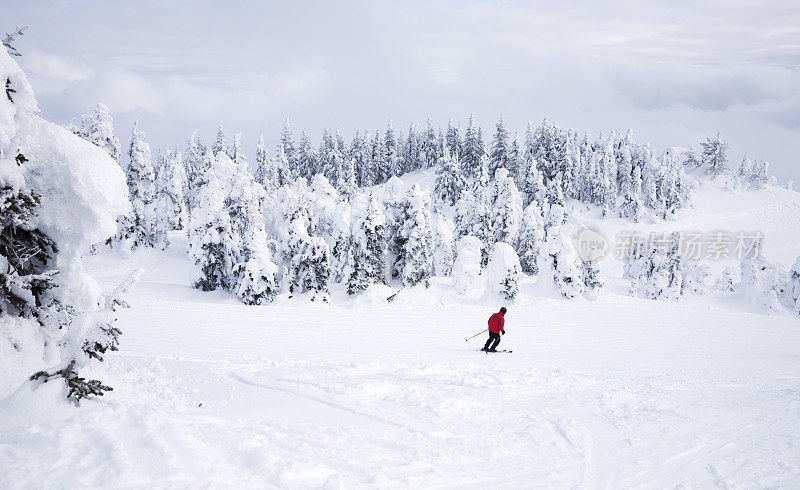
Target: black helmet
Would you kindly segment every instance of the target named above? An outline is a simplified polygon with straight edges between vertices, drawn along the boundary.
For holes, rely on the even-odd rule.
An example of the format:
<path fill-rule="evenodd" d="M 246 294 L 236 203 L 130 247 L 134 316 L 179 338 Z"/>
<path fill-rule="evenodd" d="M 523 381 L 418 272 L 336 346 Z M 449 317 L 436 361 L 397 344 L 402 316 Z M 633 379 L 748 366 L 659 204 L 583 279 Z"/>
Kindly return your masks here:
<path fill-rule="evenodd" d="M 500 310 L 500 311 L 502 314 L 506 314 L 507 310 L 505 307 L 501 307 Z"/>

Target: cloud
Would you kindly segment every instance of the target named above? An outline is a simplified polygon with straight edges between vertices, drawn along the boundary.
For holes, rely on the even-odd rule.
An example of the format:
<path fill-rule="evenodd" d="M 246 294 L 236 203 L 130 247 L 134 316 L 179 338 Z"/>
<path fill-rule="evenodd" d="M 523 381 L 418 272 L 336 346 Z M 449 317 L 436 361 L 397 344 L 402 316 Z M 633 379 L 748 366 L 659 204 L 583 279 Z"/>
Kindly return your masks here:
<path fill-rule="evenodd" d="M 51 54 L 34 48 L 25 51 L 24 58 L 24 65 L 28 75 L 36 84 L 38 92 L 61 93 L 70 83 L 89 78 L 92 72 L 85 64 L 67 57 Z"/>
<path fill-rule="evenodd" d="M 765 106 L 761 111 L 764 119 L 774 121 L 786 128 L 790 130 L 800 130 L 800 95 L 790 100 L 771 103 Z"/>
<path fill-rule="evenodd" d="M 79 10 L 70 2 L 17 3 L 3 13 L 33 27 L 21 43 L 23 67 L 28 71 L 45 115 L 57 120 L 74 118 L 100 101 L 107 103 L 126 133 L 133 118 L 141 118 L 155 147 L 182 142 L 195 128 L 212 134 L 217 124 L 244 131 L 245 145 L 263 131 L 267 139 L 276 139 L 284 116 L 290 116 L 294 127 L 318 138 L 322 128 L 341 129 L 346 138 L 357 128 L 375 130 L 393 118 L 397 129 L 432 117 L 435 124 L 446 124 L 448 116 L 462 122 L 473 112 L 488 127 L 501 113 L 511 129 L 524 131 L 525 122 L 548 116 L 561 124 L 596 134 L 601 130 L 635 128 L 638 136 L 658 147 L 690 144 L 719 130 L 754 155 L 769 153 L 776 173 L 798 173 L 793 143 L 800 139 L 796 102 L 800 97 L 800 9 L 790 0 L 726 0 L 653 2 L 564 0 L 558 1 L 411 0 L 407 2 L 321 2 L 236 1 L 221 10 L 216 2 L 162 2 L 147 0 L 131 5 L 83 0 Z"/>
<path fill-rule="evenodd" d="M 645 110 L 659 110 L 680 106 L 685 106 L 704 111 L 724 111 L 735 105 L 756 106 L 772 101 L 784 100 L 792 97 L 800 83 L 800 73 L 794 70 L 782 67 L 764 67 L 755 69 L 751 66 L 733 67 L 714 65 L 693 66 L 675 65 L 668 68 L 664 66 L 650 67 L 617 66 L 606 70 L 621 97 L 628 100 L 637 108 Z"/>

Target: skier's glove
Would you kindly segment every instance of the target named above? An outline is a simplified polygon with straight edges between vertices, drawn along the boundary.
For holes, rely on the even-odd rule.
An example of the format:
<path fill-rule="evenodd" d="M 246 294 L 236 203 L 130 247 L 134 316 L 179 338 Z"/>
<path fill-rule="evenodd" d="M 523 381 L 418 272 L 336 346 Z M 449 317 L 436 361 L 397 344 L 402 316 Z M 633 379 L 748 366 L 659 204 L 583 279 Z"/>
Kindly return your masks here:
<path fill-rule="evenodd" d="M 500 332 L 502 333 L 500 334 L 505 335 L 505 331 L 504 330 Z"/>

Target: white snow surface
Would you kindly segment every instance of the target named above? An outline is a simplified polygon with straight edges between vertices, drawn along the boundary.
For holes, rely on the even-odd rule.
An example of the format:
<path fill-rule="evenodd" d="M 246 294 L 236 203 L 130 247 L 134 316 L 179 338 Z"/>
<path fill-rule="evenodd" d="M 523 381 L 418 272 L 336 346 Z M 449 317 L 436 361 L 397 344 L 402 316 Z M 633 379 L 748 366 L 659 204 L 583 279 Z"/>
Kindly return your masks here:
<path fill-rule="evenodd" d="M 534 279 L 522 279 L 519 297 L 510 305 L 500 348 L 513 349 L 512 354 L 478 352 L 486 337 L 463 340 L 481 330 L 500 305 L 492 296 L 461 296 L 450 278 L 433 278 L 431 287 L 404 289 L 391 304 L 384 300 L 395 290 L 377 285 L 350 301 L 341 287 L 331 290 L 331 305 L 281 297 L 273 306 L 244 306 L 224 292 L 206 293 L 190 288 L 192 273 L 182 232 L 172 232 L 168 251 L 138 251 L 130 258 L 102 255 L 85 258 L 86 268 L 104 289 L 111 289 L 136 268 L 146 271 L 128 299 L 132 309 L 120 311 L 121 350 L 81 373 L 115 387 L 103 398 L 83 401 L 80 408 L 61 401 L 55 383 L 13 391 L 31 371 L 9 366 L 0 354 L 0 488 L 124 487 L 129 488 L 694 488 L 798 488 L 800 480 L 800 320 L 787 311 L 766 315 L 719 293 L 667 302 L 625 297 L 620 264 L 609 258 L 599 264 L 608 285 L 596 301 L 539 296 Z M 677 222 L 638 226 L 652 229 L 763 230 L 767 256 L 789 268 L 800 253 L 800 195 L 772 187 L 762 191 L 737 194 L 707 188 Z M 596 222 L 593 210 L 568 209 L 575 224 Z M 607 235 L 630 225 L 613 219 L 602 222 Z"/>

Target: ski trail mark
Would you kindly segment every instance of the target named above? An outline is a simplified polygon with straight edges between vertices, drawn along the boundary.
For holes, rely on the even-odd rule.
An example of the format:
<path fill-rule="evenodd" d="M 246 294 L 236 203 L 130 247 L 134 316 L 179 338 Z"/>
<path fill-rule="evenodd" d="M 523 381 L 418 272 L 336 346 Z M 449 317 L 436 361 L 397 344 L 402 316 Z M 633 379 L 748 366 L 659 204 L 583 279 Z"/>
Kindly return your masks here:
<path fill-rule="evenodd" d="M 402 428 L 402 425 L 392 421 L 386 420 L 368 413 L 362 412 L 340 404 L 336 403 L 311 395 L 303 393 L 280 386 L 264 383 L 249 379 L 236 372 L 230 372 L 231 377 L 244 384 L 284 393 L 307 399 L 314 402 L 322 404 L 326 406 L 345 411 L 355 415 L 371 419 L 371 420 L 398 428 Z"/>

